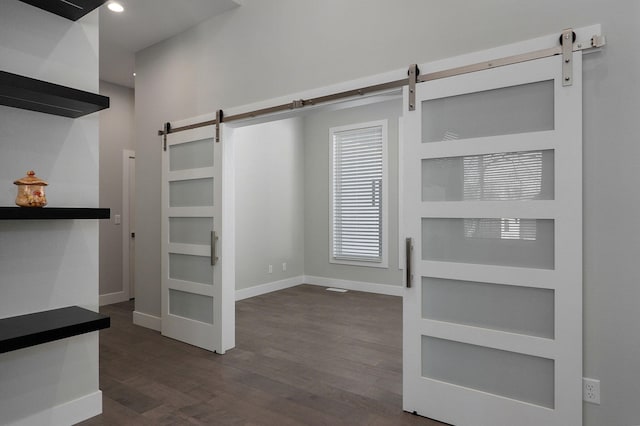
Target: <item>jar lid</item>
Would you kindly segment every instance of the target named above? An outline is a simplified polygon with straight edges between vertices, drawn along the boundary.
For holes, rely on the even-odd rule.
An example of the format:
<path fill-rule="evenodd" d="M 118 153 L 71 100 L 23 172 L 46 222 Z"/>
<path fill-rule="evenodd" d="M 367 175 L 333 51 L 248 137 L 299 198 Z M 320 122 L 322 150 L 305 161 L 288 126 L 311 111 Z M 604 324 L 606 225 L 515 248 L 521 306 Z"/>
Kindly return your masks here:
<path fill-rule="evenodd" d="M 32 170 L 27 172 L 27 175 L 22 178 L 15 181 L 14 182 L 15 185 L 38 185 L 47 186 L 48 184 L 47 182 L 41 179 L 36 176 L 34 171 Z"/>

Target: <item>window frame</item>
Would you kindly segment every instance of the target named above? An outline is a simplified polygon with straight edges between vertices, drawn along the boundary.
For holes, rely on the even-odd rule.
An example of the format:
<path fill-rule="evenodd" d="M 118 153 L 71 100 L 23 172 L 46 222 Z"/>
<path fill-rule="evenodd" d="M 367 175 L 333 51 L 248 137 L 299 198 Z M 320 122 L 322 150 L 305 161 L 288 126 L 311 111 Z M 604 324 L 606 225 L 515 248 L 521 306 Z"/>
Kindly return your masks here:
<path fill-rule="evenodd" d="M 329 128 L 329 225 L 329 263 L 368 267 L 383 268 L 388 268 L 388 248 L 389 196 L 389 184 L 388 131 L 388 119 L 365 122 L 333 127 Z M 337 258 L 333 256 L 334 250 L 334 182 L 335 178 L 334 173 L 334 134 L 341 132 L 368 128 L 373 127 L 381 127 L 382 133 L 382 181 L 381 214 L 382 218 L 381 229 L 381 260 L 379 261 L 348 259 Z"/>

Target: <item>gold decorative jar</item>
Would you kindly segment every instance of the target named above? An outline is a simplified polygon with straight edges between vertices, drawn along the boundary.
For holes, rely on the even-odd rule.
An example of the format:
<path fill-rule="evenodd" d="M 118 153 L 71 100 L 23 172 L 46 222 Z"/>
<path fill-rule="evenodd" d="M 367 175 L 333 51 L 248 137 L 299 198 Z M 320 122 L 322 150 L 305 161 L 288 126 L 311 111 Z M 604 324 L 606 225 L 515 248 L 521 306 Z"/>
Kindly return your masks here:
<path fill-rule="evenodd" d="M 19 206 L 24 207 L 44 207 L 47 203 L 44 187 L 48 185 L 47 182 L 37 177 L 34 171 L 28 171 L 26 176 L 15 181 L 14 184 L 18 186 L 18 191 L 15 203 Z"/>

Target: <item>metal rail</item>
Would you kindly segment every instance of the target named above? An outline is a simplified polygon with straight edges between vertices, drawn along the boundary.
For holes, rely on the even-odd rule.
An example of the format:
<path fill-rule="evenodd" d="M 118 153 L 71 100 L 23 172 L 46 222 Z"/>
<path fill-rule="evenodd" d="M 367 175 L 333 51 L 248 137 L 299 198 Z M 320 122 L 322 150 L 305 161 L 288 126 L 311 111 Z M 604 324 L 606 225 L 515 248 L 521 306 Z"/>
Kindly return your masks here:
<path fill-rule="evenodd" d="M 167 126 L 162 130 L 157 131 L 159 136 L 212 125 L 216 125 L 216 141 L 219 141 L 219 125 L 223 122 L 229 122 L 253 118 L 274 113 L 298 109 L 309 106 L 386 91 L 408 85 L 410 90 L 409 110 L 413 110 L 415 106 L 415 84 L 480 71 L 496 68 L 558 55 L 563 55 L 563 85 L 570 85 L 573 79 L 567 74 L 572 72 L 572 68 L 567 60 L 567 52 L 603 47 L 606 42 L 604 36 L 595 35 L 587 42 L 575 42 L 575 34 L 571 28 L 561 32 L 559 45 L 555 47 L 519 54 L 497 59 L 435 72 L 418 75 L 419 71 L 415 64 L 410 66 L 407 78 L 345 91 L 313 98 L 295 100 L 288 103 L 223 117 L 222 110 L 218 110 L 215 119 L 174 128 Z M 571 49 L 567 48 L 566 41 L 572 41 Z"/>

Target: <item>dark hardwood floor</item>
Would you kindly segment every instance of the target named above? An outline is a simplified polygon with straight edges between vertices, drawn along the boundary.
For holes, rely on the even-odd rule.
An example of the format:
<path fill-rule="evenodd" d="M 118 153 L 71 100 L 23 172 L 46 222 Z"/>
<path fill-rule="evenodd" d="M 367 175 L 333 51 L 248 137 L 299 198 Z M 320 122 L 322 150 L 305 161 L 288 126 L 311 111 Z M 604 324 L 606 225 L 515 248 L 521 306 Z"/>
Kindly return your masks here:
<path fill-rule="evenodd" d="M 297 287 L 241 301 L 236 304 L 237 319 L 236 348 L 223 355 L 217 355 L 186 344 L 163 337 L 158 333 L 132 324 L 132 301 L 103 307 L 100 311 L 111 316 L 112 328 L 100 332 L 100 387 L 103 392 L 103 414 L 81 424 L 86 425 L 169 425 L 184 424 L 207 425 L 407 425 L 436 426 L 440 423 L 403 412 L 401 407 L 402 377 L 401 298 L 357 292 L 335 293 L 316 286 L 301 285 Z"/>

